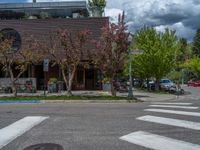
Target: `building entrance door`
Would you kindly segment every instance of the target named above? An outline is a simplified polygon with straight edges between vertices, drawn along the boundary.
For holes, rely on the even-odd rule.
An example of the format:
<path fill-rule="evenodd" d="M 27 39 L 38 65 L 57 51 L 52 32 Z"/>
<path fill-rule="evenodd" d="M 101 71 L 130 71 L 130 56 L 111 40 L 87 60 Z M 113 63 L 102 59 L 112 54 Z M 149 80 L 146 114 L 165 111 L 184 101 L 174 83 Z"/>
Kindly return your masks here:
<path fill-rule="evenodd" d="M 88 90 L 95 90 L 95 86 L 94 85 L 95 81 L 93 80 L 95 80 L 95 76 L 94 69 L 86 69 L 85 72 L 85 89 Z"/>
<path fill-rule="evenodd" d="M 44 88 L 44 77 L 43 66 L 41 65 L 36 65 L 35 68 L 35 76 L 37 80 L 37 90 L 43 90 Z"/>

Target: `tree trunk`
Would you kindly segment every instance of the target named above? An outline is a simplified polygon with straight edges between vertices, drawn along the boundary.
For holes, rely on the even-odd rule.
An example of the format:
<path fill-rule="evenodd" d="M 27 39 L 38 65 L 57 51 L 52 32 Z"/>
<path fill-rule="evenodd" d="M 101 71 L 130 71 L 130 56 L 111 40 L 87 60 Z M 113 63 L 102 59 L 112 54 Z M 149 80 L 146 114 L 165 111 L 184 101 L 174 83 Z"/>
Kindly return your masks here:
<path fill-rule="evenodd" d="M 160 79 L 156 79 L 155 84 L 155 90 L 158 91 L 159 91 Z"/>
<path fill-rule="evenodd" d="M 112 77 L 110 81 L 111 87 L 111 92 L 112 96 L 116 96 L 116 90 L 114 84 L 115 81 Z"/>
<path fill-rule="evenodd" d="M 12 86 L 12 90 L 13 96 L 17 97 L 15 96 L 17 96 L 17 91 L 16 82 L 25 71 L 26 71 L 27 65 L 25 66 L 23 70 L 20 70 L 20 71 L 16 77 L 14 77 L 13 71 L 10 63 L 7 67 L 9 72 Z"/>
<path fill-rule="evenodd" d="M 72 96 L 72 90 L 71 92 L 72 85 L 72 81 L 70 79 L 69 82 L 67 90 L 67 96 Z"/>
<path fill-rule="evenodd" d="M 16 97 L 17 95 L 17 90 L 15 80 L 12 74 L 11 77 L 11 83 L 13 96 Z"/>
<path fill-rule="evenodd" d="M 72 76 L 71 69 L 69 69 L 68 74 L 68 85 L 67 92 L 67 96 L 72 96 L 72 90 L 71 92 L 72 86 Z"/>
<path fill-rule="evenodd" d="M 61 70 L 63 78 L 65 83 L 66 89 L 68 89 L 68 81 L 66 77 L 65 71 L 61 66 Z"/>
<path fill-rule="evenodd" d="M 68 96 L 72 96 L 72 85 L 74 77 L 76 71 L 76 67 L 78 66 L 74 65 L 71 70 L 71 68 L 69 68 L 69 70 L 68 77 L 69 75 L 68 81 L 68 85 L 67 94 Z"/>
<path fill-rule="evenodd" d="M 144 79 L 140 78 L 139 83 L 139 87 L 142 88 L 143 86 L 143 80 Z"/>
<path fill-rule="evenodd" d="M 149 81 L 148 77 L 146 81 L 148 91 L 150 91 L 151 90 L 149 82 Z"/>
<path fill-rule="evenodd" d="M 11 83 L 13 96 L 16 97 L 17 95 L 17 91 L 15 81 L 16 81 L 13 74 L 12 69 L 10 63 L 8 66 L 8 69 L 10 76 Z"/>
<path fill-rule="evenodd" d="M 69 78 L 69 76 L 67 80 L 66 75 L 66 74 L 64 69 L 61 69 L 63 78 L 64 80 L 67 92 L 67 96 L 72 96 L 71 88 L 71 84 Z"/>
<path fill-rule="evenodd" d="M 13 81 L 12 83 L 12 92 L 14 97 L 18 96 L 17 95 L 17 90 L 16 85 Z"/>

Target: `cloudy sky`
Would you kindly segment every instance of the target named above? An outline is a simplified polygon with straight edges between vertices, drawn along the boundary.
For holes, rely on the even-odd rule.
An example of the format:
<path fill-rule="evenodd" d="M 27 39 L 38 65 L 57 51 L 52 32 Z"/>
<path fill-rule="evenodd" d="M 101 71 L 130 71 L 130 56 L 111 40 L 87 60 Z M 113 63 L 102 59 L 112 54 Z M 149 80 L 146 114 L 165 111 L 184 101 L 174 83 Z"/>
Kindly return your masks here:
<path fill-rule="evenodd" d="M 114 22 L 117 18 L 118 14 L 124 10 L 126 14 L 126 20 L 129 26 L 129 31 L 133 32 L 145 25 L 153 26 L 159 31 L 163 31 L 167 27 L 177 31 L 177 35 L 180 37 L 184 37 L 191 41 L 195 33 L 197 28 L 200 28 L 200 0 L 107 0 L 106 15 L 111 16 Z M 0 0 L 0 2 L 29 2 L 33 0 Z M 67 1 L 65 0 L 37 0 L 38 2 L 47 1 Z"/>

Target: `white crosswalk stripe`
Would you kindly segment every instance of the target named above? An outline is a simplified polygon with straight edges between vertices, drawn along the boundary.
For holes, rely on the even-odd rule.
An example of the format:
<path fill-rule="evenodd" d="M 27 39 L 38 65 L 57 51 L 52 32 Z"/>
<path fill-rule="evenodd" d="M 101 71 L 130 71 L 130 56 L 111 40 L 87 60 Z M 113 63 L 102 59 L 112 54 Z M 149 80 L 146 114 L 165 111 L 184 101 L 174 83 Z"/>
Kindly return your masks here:
<path fill-rule="evenodd" d="M 165 113 L 174 114 L 182 115 L 193 116 L 200 117 L 200 113 L 196 112 L 181 111 L 173 110 L 159 109 L 146 109 L 143 111 L 157 112 Z"/>
<path fill-rule="evenodd" d="M 0 149 L 12 141 L 26 132 L 32 128 L 48 118 L 49 117 L 35 116 L 28 116 L 4 128 L 0 129 Z"/>
<path fill-rule="evenodd" d="M 200 113 L 198 112 L 185 111 L 173 110 L 169 110 L 166 108 L 170 108 L 177 109 L 175 108 L 184 109 L 196 109 L 200 108 L 198 107 L 189 106 L 193 104 L 191 103 L 171 103 L 155 102 L 148 106 L 151 107 L 158 107 L 158 109 L 154 108 L 148 109 L 144 109 L 144 111 L 153 112 L 157 112 L 156 116 L 148 115 L 138 117 L 135 119 L 147 122 L 156 123 L 162 125 L 166 125 L 173 126 L 190 129 L 193 130 L 200 130 L 200 123 L 198 122 L 194 122 L 186 120 L 182 120 L 175 118 L 170 118 L 157 116 L 159 113 L 172 114 L 189 116 L 200 117 Z M 128 142 L 148 148 L 156 150 L 200 150 L 200 145 L 195 144 L 163 136 L 154 134 L 148 132 L 142 131 L 137 131 L 121 137 L 120 138 L 120 139 Z"/>
<path fill-rule="evenodd" d="M 124 140 L 134 144 L 139 145 L 144 147 L 149 148 L 156 150 L 200 150 L 200 145 L 194 144 L 187 142 L 174 139 L 150 133 L 141 131 L 137 131 L 127 135 L 120 137 L 121 140 Z"/>
<path fill-rule="evenodd" d="M 161 105 L 159 104 L 164 105 L 192 105 L 192 103 L 173 103 L 159 102 L 154 102 L 151 104 L 156 105 Z"/>
<path fill-rule="evenodd" d="M 144 116 L 136 118 L 136 119 L 140 120 L 145 121 L 156 123 L 167 125 L 175 126 L 180 127 L 191 129 L 196 130 L 200 130 L 200 123 L 196 122 L 189 121 L 176 119 L 161 117 L 153 116 L 149 115 L 145 115 L 147 116 Z"/>
<path fill-rule="evenodd" d="M 182 106 L 168 105 L 149 105 L 149 107 L 155 107 L 168 108 L 176 108 L 189 109 L 198 109 L 199 107 L 186 106 Z"/>

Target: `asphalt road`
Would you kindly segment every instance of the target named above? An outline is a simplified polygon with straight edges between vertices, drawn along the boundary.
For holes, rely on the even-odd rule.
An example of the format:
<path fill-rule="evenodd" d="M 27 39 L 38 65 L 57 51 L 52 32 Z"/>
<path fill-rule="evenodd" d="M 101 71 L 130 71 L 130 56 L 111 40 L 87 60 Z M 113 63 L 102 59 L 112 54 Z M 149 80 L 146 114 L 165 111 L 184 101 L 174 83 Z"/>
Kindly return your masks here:
<path fill-rule="evenodd" d="M 196 100 L 200 99 L 200 87 L 195 87 L 189 86 L 189 87 L 186 85 L 182 86 L 182 88 L 186 91 L 190 91 L 188 92 L 192 93 L 187 96 L 189 100 L 190 99 L 196 99 Z"/>
<path fill-rule="evenodd" d="M 171 104 L 156 104 L 160 106 L 149 106 L 155 103 L 115 104 L 0 104 L 0 149 L 5 150 L 22 150 L 28 146 L 40 143 L 55 143 L 61 145 L 66 150 L 145 150 L 149 149 L 178 150 L 198 150 L 200 147 L 200 107 L 200 99 L 194 93 L 195 99 L 193 99 L 192 95 L 185 97 L 187 98 L 170 101 Z M 49 117 L 41 121 L 35 120 L 35 125 L 33 119 L 30 117 L 28 123 L 33 122 L 34 125 L 30 126 L 27 122 L 20 120 L 28 116 L 34 116 Z M 137 118 L 143 119 L 145 118 L 150 121 L 138 120 Z M 158 112 L 158 108 L 161 111 L 172 110 L 167 112 Z M 166 119 L 176 119 L 172 121 Z M 124 136 L 131 133 L 133 135 Z M 157 123 L 161 120 L 162 123 Z M 157 119 L 154 117 L 160 117 Z"/>

